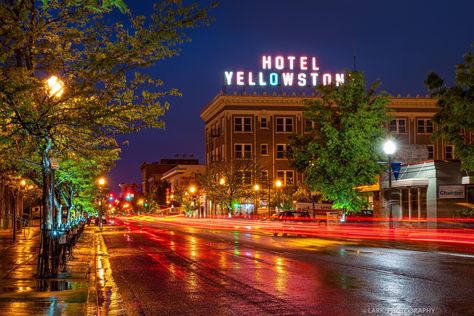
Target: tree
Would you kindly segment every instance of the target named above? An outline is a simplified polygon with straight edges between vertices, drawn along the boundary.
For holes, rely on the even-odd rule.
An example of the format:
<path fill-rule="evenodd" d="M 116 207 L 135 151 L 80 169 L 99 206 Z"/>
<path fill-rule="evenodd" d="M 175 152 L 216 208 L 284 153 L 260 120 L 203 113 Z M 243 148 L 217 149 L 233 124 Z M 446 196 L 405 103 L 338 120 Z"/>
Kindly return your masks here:
<path fill-rule="evenodd" d="M 386 107 L 388 100 L 385 96 L 380 96 L 375 94 L 378 84 L 374 82 L 366 92 L 366 84 L 363 74 L 358 71 L 345 74 L 349 81 L 338 87 L 334 86 L 318 87 L 319 91 L 322 95 L 320 99 L 306 101 L 304 116 L 314 127 L 309 135 L 295 135 L 291 140 L 289 153 L 293 166 L 305 174 L 305 181 L 311 192 L 318 192 L 324 200 L 333 201 L 333 208 L 355 211 L 365 207 L 367 203 L 356 188 L 362 185 L 373 184 L 384 167 L 377 162 L 382 161 L 380 146 L 385 134 L 383 123 L 387 120 Z"/>
<path fill-rule="evenodd" d="M 54 188 L 52 178 L 53 170 L 50 158 L 77 156 L 86 158 L 91 152 L 101 150 L 118 150 L 115 135 L 135 132 L 145 127 L 160 128 L 165 125 L 161 118 L 169 106 L 168 102 L 160 102 L 165 97 L 181 95 L 177 89 L 162 90 L 162 80 L 152 79 L 144 70 L 159 61 L 180 54 L 180 45 L 190 40 L 185 30 L 210 23 L 206 8 L 202 8 L 195 4 L 184 5 L 182 1 L 164 0 L 154 5 L 152 14 L 148 17 L 133 15 L 122 0 L 99 1 L 93 0 L 84 2 L 74 0 L 54 1 L 48 0 L 36 1 L 32 0 L 18 1 L 13 0 L 0 3 L 0 43 L 2 47 L 0 54 L 0 120 L 2 128 L 0 135 L 1 146 L 14 154 L 16 166 L 11 166 L 25 174 L 29 172 L 27 165 L 39 165 L 43 200 L 45 230 L 43 231 L 41 257 L 48 258 L 47 250 L 51 241 L 50 233 L 53 229 Z M 110 19 L 117 9 L 123 12 L 113 24 Z M 40 267 L 40 275 L 48 275 L 48 267 Z"/>
<path fill-rule="evenodd" d="M 265 181 L 261 177 L 259 164 L 250 159 L 248 160 L 235 160 L 211 164 L 208 168 L 205 175 L 202 175 L 198 180 L 199 185 L 206 193 L 206 197 L 212 201 L 216 205 L 220 205 L 221 212 L 226 211 L 233 215 L 235 211 L 235 205 L 244 201 L 252 201 L 255 194 L 252 187 L 253 184 L 261 184 Z"/>
<path fill-rule="evenodd" d="M 443 138 L 446 142 L 455 146 L 456 156 L 461 160 L 463 169 L 467 171 L 474 171 L 474 143 L 468 141 L 467 135 L 474 133 L 474 52 L 470 51 L 464 57 L 464 62 L 456 66 L 455 79 L 455 84 L 451 87 L 447 87 L 442 79 L 435 73 L 428 74 L 425 84 L 429 90 L 431 96 L 437 98 L 438 112 L 434 117 L 434 121 L 439 127 L 432 137 L 437 138 Z M 474 41 L 471 46 L 474 47 Z"/>

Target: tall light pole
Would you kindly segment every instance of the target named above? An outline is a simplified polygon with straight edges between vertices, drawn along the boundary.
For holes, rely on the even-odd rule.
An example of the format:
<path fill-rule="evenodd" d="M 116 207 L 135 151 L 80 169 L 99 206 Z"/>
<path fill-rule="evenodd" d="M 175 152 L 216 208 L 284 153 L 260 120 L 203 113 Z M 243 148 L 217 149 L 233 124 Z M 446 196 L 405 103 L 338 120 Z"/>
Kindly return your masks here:
<path fill-rule="evenodd" d="M 99 227 L 101 231 L 103 226 L 102 221 L 103 205 L 104 203 L 103 198 L 103 191 L 107 181 L 106 180 L 104 177 L 100 177 L 97 181 L 97 182 L 99 189 Z"/>
<path fill-rule="evenodd" d="M 392 140 L 388 140 L 384 143 L 383 148 L 384 152 L 387 156 L 388 160 L 388 186 L 389 218 L 389 229 L 393 229 L 394 225 L 393 224 L 392 203 L 392 178 L 391 180 L 392 168 L 391 164 L 392 162 L 392 155 L 395 153 L 396 149 L 396 145 Z"/>
<path fill-rule="evenodd" d="M 260 189 L 260 185 L 258 184 L 254 184 L 253 188 L 255 192 L 255 203 L 254 212 L 257 217 L 258 213 L 257 215 L 258 212 L 258 208 L 259 202 L 258 194 Z"/>

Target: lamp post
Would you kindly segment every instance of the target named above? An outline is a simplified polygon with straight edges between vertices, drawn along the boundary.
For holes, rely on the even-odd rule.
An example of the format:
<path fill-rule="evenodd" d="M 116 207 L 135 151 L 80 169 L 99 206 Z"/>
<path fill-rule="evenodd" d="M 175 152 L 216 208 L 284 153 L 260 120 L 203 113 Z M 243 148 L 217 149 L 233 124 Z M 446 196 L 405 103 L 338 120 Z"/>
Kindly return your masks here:
<path fill-rule="evenodd" d="M 392 229 L 394 228 L 393 222 L 392 205 L 392 178 L 391 180 L 392 168 L 391 164 L 392 162 L 392 155 L 395 153 L 396 149 L 396 145 L 392 140 L 388 140 L 384 143 L 383 148 L 384 152 L 387 156 L 388 160 L 388 192 L 389 214 L 389 228 Z"/>
<path fill-rule="evenodd" d="M 189 193 L 191 194 L 192 198 L 192 204 L 194 211 L 196 208 L 196 196 L 195 194 L 197 190 L 195 186 L 193 185 L 192 184 L 189 188 Z M 198 217 L 200 217 L 199 207 L 198 209 L 197 207 L 198 211 Z"/>
<path fill-rule="evenodd" d="M 260 189 L 260 185 L 258 184 L 254 184 L 253 188 L 255 192 L 255 203 L 254 212 L 257 217 L 258 214 L 258 209 L 259 203 L 258 194 Z"/>
<path fill-rule="evenodd" d="M 97 181 L 99 189 L 99 227 L 101 231 L 102 229 L 102 222 L 103 204 L 103 190 L 105 186 L 107 181 L 106 180 L 104 177 L 100 177 Z"/>
<path fill-rule="evenodd" d="M 278 193 L 280 188 L 284 185 L 283 184 L 281 180 L 279 179 L 278 178 L 275 182 L 275 186 L 277 191 L 276 193 Z"/>

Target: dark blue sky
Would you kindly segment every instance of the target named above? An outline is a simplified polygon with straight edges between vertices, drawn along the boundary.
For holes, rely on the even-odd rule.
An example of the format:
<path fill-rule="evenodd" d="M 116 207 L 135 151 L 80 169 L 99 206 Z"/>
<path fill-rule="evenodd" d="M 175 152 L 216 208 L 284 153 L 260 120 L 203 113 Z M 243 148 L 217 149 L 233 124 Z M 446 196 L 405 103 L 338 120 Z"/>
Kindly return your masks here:
<path fill-rule="evenodd" d="M 166 125 L 166 130 L 144 130 L 137 134 L 121 137 L 121 140 L 129 140 L 130 144 L 123 148 L 120 160 L 109 176 L 111 189 L 118 191 L 117 183 L 141 183 L 139 165 L 145 161 L 157 161 L 161 158 L 173 157 L 177 154 L 194 154 L 204 164 L 204 125 L 199 116 L 201 110 L 222 88 L 224 80 L 223 71 L 231 69 L 260 70 L 260 57 L 265 54 L 304 55 L 317 56 L 322 67 L 334 73 L 353 66 L 353 55 L 357 56 L 357 69 L 364 71 L 369 82 L 380 79 L 382 83 L 381 89 L 392 94 L 427 94 L 423 82 L 428 72 L 435 71 L 452 83 L 455 64 L 462 62 L 462 57 L 469 49 L 474 37 L 474 0 L 433 1 L 423 0 L 371 1 L 261 0 L 222 0 L 219 7 L 210 13 L 217 19 L 211 26 L 191 32 L 192 42 L 185 45 L 180 56 L 162 62 L 149 71 L 156 77 L 163 80 L 166 87 L 181 89 L 183 97 L 171 99 L 171 108 L 164 118 Z M 153 0 L 128 1 L 132 11 L 142 13 L 150 10 Z"/>

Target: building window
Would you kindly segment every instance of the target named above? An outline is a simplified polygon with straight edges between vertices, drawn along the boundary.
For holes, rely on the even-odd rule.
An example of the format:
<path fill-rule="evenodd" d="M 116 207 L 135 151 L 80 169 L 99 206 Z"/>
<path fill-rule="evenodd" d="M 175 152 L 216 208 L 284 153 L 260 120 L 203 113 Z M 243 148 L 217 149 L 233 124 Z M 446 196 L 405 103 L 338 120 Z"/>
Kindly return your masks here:
<path fill-rule="evenodd" d="M 250 159 L 252 156 L 252 145 L 250 144 L 235 144 L 234 147 L 234 157 L 237 159 Z"/>
<path fill-rule="evenodd" d="M 244 184 L 251 184 L 252 182 L 251 172 L 249 171 L 237 171 L 237 175 L 236 173 L 237 179 L 238 179 Z"/>
<path fill-rule="evenodd" d="M 260 147 L 260 154 L 266 156 L 264 155 L 268 155 L 268 144 L 261 144 Z"/>
<path fill-rule="evenodd" d="M 314 130 L 315 128 L 315 122 L 311 120 L 305 119 L 304 122 L 304 132 L 310 132 Z"/>
<path fill-rule="evenodd" d="M 446 145 L 448 146 L 445 146 L 445 158 L 446 160 L 450 160 L 454 159 L 454 146 L 450 145 Z"/>
<path fill-rule="evenodd" d="M 260 128 L 265 129 L 269 128 L 268 127 L 268 121 L 266 117 L 261 117 L 260 120 Z"/>
<path fill-rule="evenodd" d="M 277 176 L 283 183 L 286 186 L 294 185 L 295 184 L 294 179 L 294 171 L 292 170 L 278 170 L 277 172 Z"/>
<path fill-rule="evenodd" d="M 418 119 L 417 122 L 417 130 L 418 134 L 429 134 L 433 133 L 433 125 L 431 120 L 429 119 Z"/>
<path fill-rule="evenodd" d="M 286 133 L 292 132 L 294 131 L 293 118 L 291 117 L 280 117 L 275 119 L 276 128 L 276 132 L 288 132 Z"/>
<path fill-rule="evenodd" d="M 267 182 L 269 178 L 268 175 L 269 175 L 268 170 L 261 170 L 261 181 L 266 182 Z"/>
<path fill-rule="evenodd" d="M 277 144 L 276 147 L 276 159 L 287 159 L 286 154 L 289 148 L 290 147 L 286 144 Z"/>
<path fill-rule="evenodd" d="M 434 146 L 432 145 L 427 145 L 428 157 L 428 159 L 434 159 Z"/>
<path fill-rule="evenodd" d="M 252 118 L 250 117 L 234 117 L 234 132 L 252 132 Z"/>
<path fill-rule="evenodd" d="M 399 134 L 403 134 L 407 133 L 406 124 L 406 119 L 394 119 L 390 121 L 389 127 L 389 131 L 392 132 Z"/>

